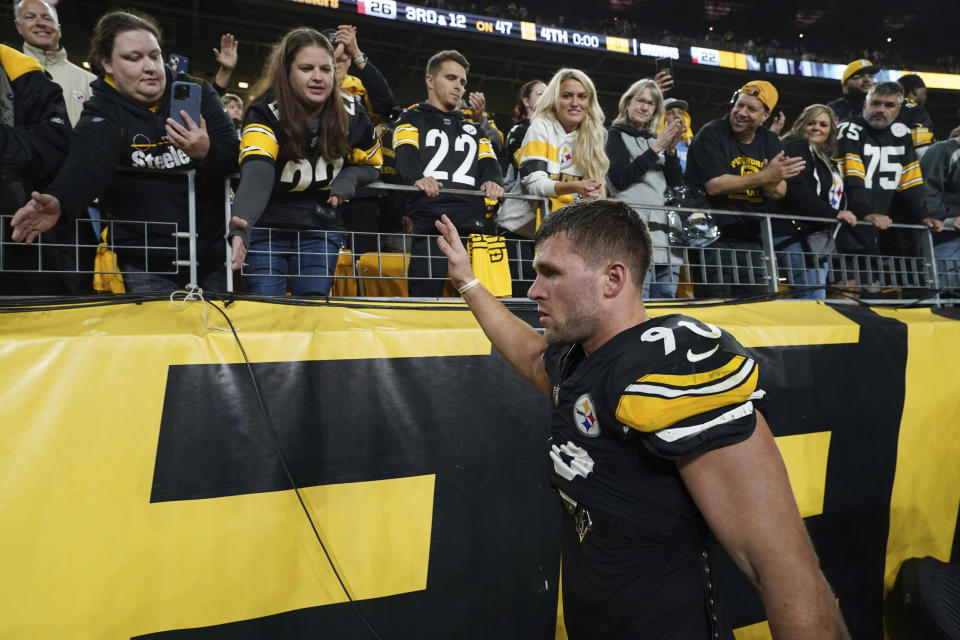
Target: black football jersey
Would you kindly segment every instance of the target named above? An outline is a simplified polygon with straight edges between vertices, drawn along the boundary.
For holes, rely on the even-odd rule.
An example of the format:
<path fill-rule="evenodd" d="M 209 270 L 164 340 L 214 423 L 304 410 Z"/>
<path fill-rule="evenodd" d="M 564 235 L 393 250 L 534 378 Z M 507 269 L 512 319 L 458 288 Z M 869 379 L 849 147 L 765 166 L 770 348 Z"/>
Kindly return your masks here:
<path fill-rule="evenodd" d="M 330 184 L 346 164 L 369 165 L 379 168 L 382 163 L 380 144 L 375 135 L 373 126 L 358 97 L 351 97 L 345 102 L 349 118 L 348 140 L 352 151 L 345 157 L 330 159 L 322 158 L 315 133 L 305 128 L 303 148 L 307 157 L 298 159 L 286 158 L 280 153 L 285 134 L 279 121 L 276 101 L 260 100 L 252 104 L 245 117 L 240 144 L 240 163 L 255 161 L 269 161 L 275 166 L 275 179 L 269 202 L 258 224 L 268 224 L 278 218 L 288 219 L 313 215 L 317 204 L 328 199 Z"/>
<path fill-rule="evenodd" d="M 901 122 L 895 122 L 887 128 L 878 130 L 870 127 L 861 115 L 839 123 L 839 164 L 846 183 L 850 209 L 860 217 L 871 213 L 890 214 L 894 198 L 899 195 L 903 197 L 915 219 L 922 218 L 922 206 L 923 180 L 913 143 L 910 128 Z"/>
<path fill-rule="evenodd" d="M 490 141 L 475 123 L 465 120 L 460 111 L 444 112 L 427 103 L 421 103 L 405 111 L 400 117 L 393 133 L 396 169 L 401 183 L 412 184 L 424 176 L 433 177 L 445 187 L 477 191 L 487 180 L 502 184 L 501 171 Z M 448 214 L 461 231 L 476 231 L 483 228 L 484 202 L 482 197 L 441 194 L 433 199 L 423 196 L 413 198 L 408 207 L 408 213 L 415 217 L 438 219 L 442 213 Z"/>
<path fill-rule="evenodd" d="M 671 315 L 650 320 L 619 334 L 585 358 L 580 346 L 551 345 L 543 358 L 551 381 L 554 409 L 552 413 L 549 472 L 553 485 L 570 499 L 605 512 L 657 538 L 681 535 L 698 537 L 699 515 L 679 476 L 675 461 L 749 438 L 756 424 L 754 401 L 764 395 L 758 388 L 758 365 L 732 336 L 715 326 L 681 315 Z"/>

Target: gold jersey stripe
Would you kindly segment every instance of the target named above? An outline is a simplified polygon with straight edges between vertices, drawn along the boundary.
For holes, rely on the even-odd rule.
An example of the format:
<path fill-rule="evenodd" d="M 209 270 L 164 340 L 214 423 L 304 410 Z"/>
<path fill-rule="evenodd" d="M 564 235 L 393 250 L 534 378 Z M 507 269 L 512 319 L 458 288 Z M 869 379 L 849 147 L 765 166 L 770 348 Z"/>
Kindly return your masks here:
<path fill-rule="evenodd" d="M 649 433 L 670 427 L 691 417 L 723 407 L 742 404 L 748 401 L 756 388 L 760 369 L 754 366 L 748 377 L 739 384 L 722 392 L 708 395 L 685 395 L 673 398 L 668 398 L 635 394 L 625 394 L 621 396 L 616 412 L 616 418 L 623 424 L 639 431 Z"/>
<path fill-rule="evenodd" d="M 244 156 L 244 152 L 248 149 L 255 149 L 264 155 L 270 156 L 273 160 L 277 159 L 279 152 L 279 146 L 275 137 L 272 132 L 265 128 L 252 125 L 248 125 L 243 132 L 240 145 L 241 151 L 241 160 Z"/>
<path fill-rule="evenodd" d="M 245 147 L 240 150 L 239 160 L 242 161 L 249 156 L 262 156 L 275 161 L 275 157 L 265 150 L 258 147 L 251 146 L 249 147 Z"/>
<path fill-rule="evenodd" d="M 478 153 L 478 159 L 486 158 L 490 158 L 497 159 L 493 151 L 492 146 L 488 138 L 480 138 Z"/>
<path fill-rule="evenodd" d="M 678 387 L 692 391 L 698 387 L 715 383 L 735 373 L 742 368 L 747 360 L 745 356 L 734 356 L 726 364 L 711 371 L 689 374 L 648 374 L 638 379 L 635 384 L 629 386 L 626 392 L 644 392 L 640 385 L 648 386 L 660 384 Z M 748 366 L 753 366 L 752 360 Z"/>
<path fill-rule="evenodd" d="M 539 159 L 548 162 L 556 162 L 559 154 L 559 150 L 548 142 L 541 140 L 533 140 L 523 145 L 519 152 L 519 156 L 525 161 Z"/>
<path fill-rule="evenodd" d="M 923 179 L 921 170 L 918 162 L 915 161 L 906 166 L 901 173 L 900 180 L 897 190 L 901 191 L 923 184 Z"/>
<path fill-rule="evenodd" d="M 861 157 L 857 154 L 847 153 L 842 162 L 842 172 L 844 176 L 854 175 L 865 179 L 865 169 Z"/>
<path fill-rule="evenodd" d="M 419 133 L 416 127 L 409 125 L 401 125 L 394 130 L 393 143 L 394 149 L 405 144 L 411 145 L 418 149 L 419 149 Z"/>

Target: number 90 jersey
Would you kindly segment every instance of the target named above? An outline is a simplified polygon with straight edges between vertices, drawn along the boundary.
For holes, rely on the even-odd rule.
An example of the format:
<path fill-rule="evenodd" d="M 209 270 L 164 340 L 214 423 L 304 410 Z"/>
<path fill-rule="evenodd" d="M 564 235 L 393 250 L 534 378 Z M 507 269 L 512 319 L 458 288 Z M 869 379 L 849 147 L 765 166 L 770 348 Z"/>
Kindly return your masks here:
<path fill-rule="evenodd" d="M 591 509 L 598 509 L 657 538 L 694 534 L 700 516 L 680 478 L 675 461 L 748 439 L 757 424 L 753 401 L 764 396 L 758 389 L 758 365 L 734 338 L 721 329 L 680 314 L 652 319 L 618 334 L 585 358 L 579 345 L 553 345 L 545 352 L 544 361 L 551 383 L 553 404 L 549 469 L 552 484 L 564 494 Z"/>
<path fill-rule="evenodd" d="M 466 121 L 460 111 L 444 112 L 427 103 L 420 103 L 401 114 L 393 136 L 397 172 L 402 183 L 411 185 L 423 177 L 433 177 L 445 187 L 477 191 L 484 182 L 492 181 L 502 185 L 502 173 L 489 139 L 480 131 L 476 123 Z M 484 198 L 475 196 L 459 196 L 440 193 L 435 199 L 421 195 L 412 199 L 408 205 L 408 213 L 420 227 L 419 232 L 426 228 L 433 232 L 433 222 L 444 213 L 448 215 L 461 232 L 477 231 L 483 229 L 484 211 Z"/>
<path fill-rule="evenodd" d="M 379 168 L 382 163 L 382 153 L 371 122 L 358 98 L 350 96 L 345 101 L 349 118 L 348 142 L 351 148 L 349 155 L 343 158 L 327 159 L 322 157 L 315 133 L 305 126 L 303 148 L 306 158 L 293 159 L 281 154 L 285 133 L 279 120 L 275 101 L 259 100 L 253 103 L 245 116 L 240 145 L 240 164 L 253 161 L 271 162 L 275 168 L 274 183 L 268 204 L 257 224 L 263 226 L 315 227 L 318 221 L 317 204 L 327 201 L 331 184 L 346 165 L 368 165 Z"/>

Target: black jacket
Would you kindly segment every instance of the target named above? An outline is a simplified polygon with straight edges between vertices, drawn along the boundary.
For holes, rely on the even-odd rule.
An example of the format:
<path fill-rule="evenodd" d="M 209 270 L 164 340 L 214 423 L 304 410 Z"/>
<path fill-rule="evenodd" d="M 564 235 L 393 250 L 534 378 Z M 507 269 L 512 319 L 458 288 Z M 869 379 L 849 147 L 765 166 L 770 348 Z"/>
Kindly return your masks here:
<path fill-rule="evenodd" d="M 41 189 L 55 174 L 62 162 L 67 150 L 70 127 L 61 88 L 51 80 L 33 58 L 0 44 L 0 63 L 10 82 L 13 95 L 14 123 L 12 127 L 0 125 L 0 170 L 4 182 L 3 212 L 10 214 L 25 202 L 31 191 Z M 6 190 L 17 181 L 16 191 L 23 191 L 19 196 Z"/>
<path fill-rule="evenodd" d="M 862 115 L 864 104 L 863 98 L 855 99 L 848 94 L 842 96 L 826 104 L 834 111 L 839 121 L 847 120 L 853 117 Z"/>
<path fill-rule="evenodd" d="M 145 253 L 143 248 L 144 224 L 113 224 L 111 232 L 122 263 L 151 271 L 170 273 L 177 243 L 170 237 L 174 227 L 181 232 L 188 231 L 188 189 L 184 169 L 196 168 L 196 205 L 200 272 L 224 267 L 224 178 L 237 171 L 239 148 L 235 128 L 212 86 L 180 73 L 175 79 L 171 70 L 166 69 L 166 89 L 156 112 L 122 94 L 101 78 L 92 83 L 93 97 L 84 104 L 84 110 L 71 138 L 69 152 L 62 168 L 46 192 L 58 197 L 64 215 L 70 219 L 85 216 L 85 208 L 99 196 L 101 215 L 112 220 L 146 222 L 146 239 L 151 247 L 163 247 Z M 206 123 L 210 146 L 207 156 L 197 166 L 187 155 L 170 144 L 165 131 L 172 82 L 176 79 L 201 83 L 201 114 Z M 178 259 L 185 260 L 189 257 L 188 240 L 180 239 Z"/>
<path fill-rule="evenodd" d="M 803 216 L 820 217 L 835 220 L 838 210 L 831 206 L 829 200 L 834 178 L 829 168 L 821 157 L 813 153 L 807 140 L 801 137 L 792 136 L 783 140 L 784 152 L 791 157 L 802 157 L 806 163 L 805 169 L 799 174 L 787 180 L 787 191 L 781 202 L 781 210 L 785 213 L 790 213 Z M 822 230 L 822 225 L 805 221 L 799 226 L 805 231 L 815 231 Z M 841 197 L 839 208 L 844 208 L 845 198 Z"/>
<path fill-rule="evenodd" d="M 42 191 L 58 170 L 67 151 L 70 126 L 61 88 L 49 78 L 36 60 L 11 48 L 0 44 L 0 64 L 10 83 L 11 94 L 8 104 L 13 108 L 13 125 L 0 125 L 0 212 L 9 216 L 28 201 L 32 191 Z M 12 230 L 7 222 L 0 231 L 0 282 L 0 295 L 59 294 L 78 291 L 60 274 L 25 273 L 38 270 L 41 261 L 45 270 L 74 269 L 75 255 L 70 251 L 57 247 L 56 243 L 72 244 L 74 239 L 72 226 L 62 220 L 55 228 L 41 235 L 41 242 L 49 245 L 41 248 L 14 245 L 11 238 Z"/>

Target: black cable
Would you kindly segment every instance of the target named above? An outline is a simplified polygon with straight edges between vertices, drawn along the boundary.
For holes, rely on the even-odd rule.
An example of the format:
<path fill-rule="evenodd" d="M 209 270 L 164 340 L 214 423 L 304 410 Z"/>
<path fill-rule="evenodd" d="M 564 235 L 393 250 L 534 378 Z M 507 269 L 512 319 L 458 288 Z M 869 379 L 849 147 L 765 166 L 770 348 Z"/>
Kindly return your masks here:
<path fill-rule="evenodd" d="M 364 614 L 358 602 L 353 599 L 335 566 L 303 499 L 299 488 L 288 466 L 280 445 L 279 437 L 274 424 L 265 405 L 254 371 L 243 346 L 240 338 L 231 320 L 225 310 L 214 304 L 201 298 L 201 304 L 209 303 L 213 308 L 220 312 L 227 322 L 242 355 L 251 379 L 259 406 L 284 472 L 297 497 L 298 501 L 323 552 L 337 580 L 356 614 L 377 640 L 383 640 L 382 636 L 375 630 Z"/>

